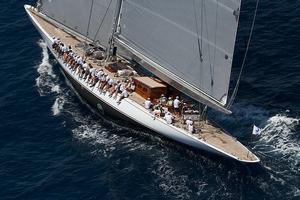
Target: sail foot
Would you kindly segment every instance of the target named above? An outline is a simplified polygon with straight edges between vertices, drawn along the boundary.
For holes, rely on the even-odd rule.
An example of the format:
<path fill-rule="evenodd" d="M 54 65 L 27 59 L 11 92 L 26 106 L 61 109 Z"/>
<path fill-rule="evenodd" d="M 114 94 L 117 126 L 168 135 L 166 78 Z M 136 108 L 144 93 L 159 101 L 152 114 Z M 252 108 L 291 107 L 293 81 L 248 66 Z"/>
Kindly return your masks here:
<path fill-rule="evenodd" d="M 143 67 L 168 84 L 197 101 L 225 114 L 230 114 L 233 113 L 222 105 L 222 103 L 206 94 L 197 88 L 191 85 L 170 72 L 166 70 L 161 66 L 145 56 L 122 40 L 118 38 L 115 38 L 116 45 L 120 48 L 122 52 L 125 52 L 127 56 L 131 57 L 131 59 L 143 66 Z"/>

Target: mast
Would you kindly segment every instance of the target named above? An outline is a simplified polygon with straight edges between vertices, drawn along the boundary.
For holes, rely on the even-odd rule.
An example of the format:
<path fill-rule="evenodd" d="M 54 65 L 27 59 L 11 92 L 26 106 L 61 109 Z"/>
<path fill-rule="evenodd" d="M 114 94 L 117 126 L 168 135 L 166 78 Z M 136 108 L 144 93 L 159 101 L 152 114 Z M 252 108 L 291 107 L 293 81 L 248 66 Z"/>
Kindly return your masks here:
<path fill-rule="evenodd" d="M 109 46 L 109 50 L 107 55 L 111 56 L 109 55 L 112 53 L 112 49 L 115 47 L 114 40 L 115 34 L 118 34 L 119 24 L 121 12 L 122 0 L 117 0 L 115 16 L 114 17 L 114 21 L 112 29 L 112 33 L 110 37 Z"/>

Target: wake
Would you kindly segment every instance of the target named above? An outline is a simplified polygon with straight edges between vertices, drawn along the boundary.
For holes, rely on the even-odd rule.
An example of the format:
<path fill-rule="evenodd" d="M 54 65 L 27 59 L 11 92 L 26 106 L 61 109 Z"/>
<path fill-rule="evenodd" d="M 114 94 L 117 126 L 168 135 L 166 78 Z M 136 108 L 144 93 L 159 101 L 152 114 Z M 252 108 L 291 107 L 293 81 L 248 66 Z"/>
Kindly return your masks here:
<path fill-rule="evenodd" d="M 289 117 L 285 115 L 278 114 L 268 119 L 266 124 L 262 131 L 262 134 L 259 139 L 258 144 L 254 147 L 268 150 L 263 152 L 266 155 L 271 156 L 278 155 L 283 159 L 287 159 L 292 166 L 295 167 L 299 165 L 300 159 L 300 151 L 299 138 L 296 137 L 297 129 L 296 129 L 299 124 L 300 119 L 296 118 Z"/>
<path fill-rule="evenodd" d="M 190 187 L 197 187 L 197 196 L 202 195 L 211 195 L 211 199 L 218 199 L 213 195 L 216 193 L 222 196 L 228 196 L 232 195 L 225 186 L 227 182 L 220 179 L 221 176 L 216 172 L 216 178 L 215 182 L 220 186 L 213 191 L 207 191 L 210 180 L 204 178 L 199 180 L 193 179 L 192 175 L 186 175 L 186 172 L 179 171 L 174 165 L 172 157 L 175 153 L 170 153 L 168 149 L 161 148 L 164 144 L 159 138 L 154 136 L 156 142 L 143 142 L 140 137 L 131 137 L 133 130 L 112 124 L 110 128 L 104 127 L 102 121 L 93 119 L 90 115 L 83 114 L 78 109 L 78 105 L 70 101 L 64 90 L 60 87 L 58 78 L 53 71 L 53 67 L 49 61 L 49 55 L 45 42 L 39 41 L 38 43 L 42 50 L 42 61 L 37 67 L 37 71 L 39 76 L 36 80 L 36 85 L 41 96 L 50 95 L 55 97 L 51 110 L 54 116 L 60 115 L 62 111 L 69 113 L 77 126 L 72 129 L 73 137 L 83 144 L 87 144 L 92 155 L 108 158 L 126 152 L 127 157 L 131 153 L 136 154 L 141 153 L 147 155 L 147 151 L 153 153 L 156 158 L 150 166 L 151 170 L 151 174 L 155 175 L 154 181 L 157 183 L 159 188 L 167 194 L 171 194 L 175 196 L 179 199 L 188 199 L 194 195 Z M 288 186 L 290 192 L 287 196 L 299 196 L 300 194 L 297 184 L 297 174 L 299 173 L 300 153 L 300 147 L 297 129 L 300 122 L 300 118 L 293 118 L 283 114 L 278 114 L 268 118 L 269 113 L 263 109 L 252 106 L 245 107 L 242 105 L 237 105 L 233 107 L 234 111 L 234 115 L 228 116 L 219 115 L 218 120 L 233 126 L 238 124 L 236 132 L 240 132 L 240 127 L 250 127 L 254 121 L 258 125 L 265 124 L 261 135 L 255 140 L 253 145 L 256 153 L 260 154 L 262 161 L 270 175 L 271 180 L 262 180 L 258 184 L 262 190 L 271 195 L 277 187 L 273 182 Z M 199 170 L 209 173 L 212 173 L 208 166 L 200 164 Z M 145 134 L 149 140 L 149 134 L 140 132 L 136 134 Z M 231 176 L 235 177 L 234 171 L 230 176 L 231 171 L 227 177 Z M 66 103 L 68 104 L 67 109 L 63 110 Z M 158 152 L 152 149 L 160 149 Z M 191 178 L 194 182 L 190 183 Z M 191 166 L 195 166 L 192 162 Z"/>
<path fill-rule="evenodd" d="M 49 56 L 48 52 L 47 45 L 44 41 L 40 40 L 38 42 L 39 47 L 42 49 L 42 59 L 41 63 L 37 66 L 37 71 L 39 75 L 36 79 L 36 85 L 38 89 L 40 96 L 43 96 L 56 94 L 56 98 L 53 104 L 52 108 L 52 112 L 54 116 L 59 115 L 63 109 L 64 104 L 65 102 L 65 98 L 58 83 L 59 81 L 57 77 L 54 73 L 53 70 L 53 66 L 49 61 Z"/>
<path fill-rule="evenodd" d="M 267 190 L 270 189 L 270 195 L 275 188 L 277 184 L 287 186 L 288 190 L 286 196 L 292 197 L 296 197 L 300 196 L 299 181 L 300 150 L 299 137 L 297 134 L 299 134 L 299 129 L 297 129 L 299 125 L 300 119 L 290 117 L 284 114 L 277 114 L 269 118 L 266 122 L 261 134 L 254 147 L 259 154 L 264 157 L 262 160 L 262 164 L 268 172 L 270 179 L 272 183 L 266 184 L 268 185 Z"/>

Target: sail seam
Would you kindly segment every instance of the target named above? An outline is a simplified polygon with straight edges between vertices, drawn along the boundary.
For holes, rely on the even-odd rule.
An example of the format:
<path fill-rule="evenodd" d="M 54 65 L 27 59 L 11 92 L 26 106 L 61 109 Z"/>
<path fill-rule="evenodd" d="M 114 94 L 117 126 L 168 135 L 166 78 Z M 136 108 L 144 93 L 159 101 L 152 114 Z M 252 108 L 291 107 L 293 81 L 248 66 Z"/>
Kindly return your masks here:
<path fill-rule="evenodd" d="M 133 2 L 128 0 L 127 2 L 139 8 L 139 9 L 147 11 L 147 12 L 152 14 L 152 15 L 160 18 L 165 20 L 165 21 L 182 30 L 186 32 L 195 37 L 197 37 L 197 35 L 191 31 L 175 23 L 171 20 L 163 16 L 156 13 L 153 13 L 152 11 Z M 227 55 L 231 58 L 233 57 L 233 54 L 232 54 L 228 52 L 224 49 L 218 46 L 215 46 L 214 44 L 204 37 L 201 38 L 209 45 L 212 46 L 222 52 Z M 232 11 L 233 13 L 233 10 Z"/>

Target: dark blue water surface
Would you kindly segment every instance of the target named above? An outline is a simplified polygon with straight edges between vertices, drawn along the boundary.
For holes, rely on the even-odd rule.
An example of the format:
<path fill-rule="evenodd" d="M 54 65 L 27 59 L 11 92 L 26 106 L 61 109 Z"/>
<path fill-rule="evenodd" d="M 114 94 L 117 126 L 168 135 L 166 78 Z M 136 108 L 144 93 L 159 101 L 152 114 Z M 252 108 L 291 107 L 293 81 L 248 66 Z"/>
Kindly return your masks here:
<path fill-rule="evenodd" d="M 57 63 L 48 53 L 44 43 L 26 15 L 22 4 L 34 4 L 34 1 L 11 0 L 0 2 L 0 80 L 0 199 L 158 199 L 300 199 L 300 130 L 299 126 L 300 112 L 300 1 L 292 0 L 261 1 L 251 46 L 236 102 L 232 108 L 234 114 L 227 116 L 213 112 L 209 114 L 261 158 L 261 166 L 248 167 L 212 156 L 207 156 L 198 151 L 187 149 L 183 146 L 152 135 L 151 133 L 130 128 L 126 124 L 101 118 L 91 111 L 85 103 L 79 99 L 62 76 Z M 244 0 L 232 77 L 237 77 L 248 35 L 255 2 L 251 0 Z M 264 129 L 262 135 L 255 138 L 251 137 L 251 127 L 254 122 Z"/>

